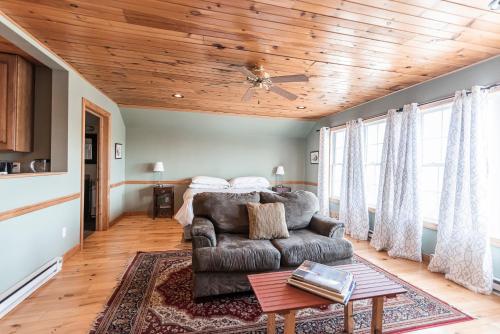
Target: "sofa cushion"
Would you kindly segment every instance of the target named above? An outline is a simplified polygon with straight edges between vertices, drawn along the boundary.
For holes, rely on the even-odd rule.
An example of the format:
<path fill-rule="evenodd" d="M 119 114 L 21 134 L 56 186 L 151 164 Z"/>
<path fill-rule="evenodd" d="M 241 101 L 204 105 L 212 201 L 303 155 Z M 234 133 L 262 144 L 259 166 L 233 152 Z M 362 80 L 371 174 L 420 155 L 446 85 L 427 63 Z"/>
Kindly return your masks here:
<path fill-rule="evenodd" d="M 222 233 L 217 235 L 217 247 L 198 248 L 193 251 L 193 270 L 197 272 L 248 272 L 261 271 L 278 270 L 280 266 L 280 253 L 272 244 L 269 240 L 250 240 L 247 235 Z"/>
<path fill-rule="evenodd" d="M 244 193 L 215 193 L 207 192 L 196 194 L 193 199 L 193 209 L 194 215 L 210 219 L 212 222 L 217 233 L 243 233 L 248 234 L 249 224 L 246 204 L 252 202 L 260 202 L 260 196 L 258 192 Z"/>
<path fill-rule="evenodd" d="M 288 238 L 289 234 L 286 223 L 284 206 L 283 203 L 278 202 L 276 203 L 269 203 L 265 204 L 257 203 L 248 203 L 247 206 L 249 217 L 249 239 L 264 239 L 268 240 L 276 238 Z"/>
<path fill-rule="evenodd" d="M 299 266 L 304 260 L 308 260 L 320 263 L 328 263 L 352 257 L 353 253 L 353 249 L 351 243 L 347 240 L 337 238 L 333 239 L 315 233 L 307 229 L 291 231 L 289 239 L 276 239 L 272 240 L 272 244 L 278 249 L 281 254 L 281 264 L 284 266 Z"/>
<path fill-rule="evenodd" d="M 319 203 L 317 198 L 313 193 L 306 191 L 295 191 L 293 192 L 284 193 L 280 194 L 261 192 L 260 197 L 261 203 L 271 203 L 280 202 L 284 204 L 285 208 L 286 223 L 289 230 L 293 230 L 305 228 L 309 225 L 312 217 L 319 209 Z"/>

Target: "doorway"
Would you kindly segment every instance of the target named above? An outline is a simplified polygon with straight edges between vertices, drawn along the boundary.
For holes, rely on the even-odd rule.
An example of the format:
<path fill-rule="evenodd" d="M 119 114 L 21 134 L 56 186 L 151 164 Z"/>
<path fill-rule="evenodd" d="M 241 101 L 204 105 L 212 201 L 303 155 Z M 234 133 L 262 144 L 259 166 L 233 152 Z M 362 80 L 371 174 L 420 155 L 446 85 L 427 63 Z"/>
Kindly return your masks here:
<path fill-rule="evenodd" d="M 88 111 L 85 111 L 85 134 L 84 163 L 84 194 L 83 198 L 84 206 L 84 239 L 91 235 L 95 231 L 97 230 L 97 197 L 98 193 L 97 189 L 98 179 L 97 171 L 99 155 L 98 157 L 100 133 L 100 118 Z"/>
<path fill-rule="evenodd" d="M 109 226 L 109 172 L 110 122 L 111 115 L 106 111 L 98 106 L 83 98 L 82 115 L 82 141 L 81 186 L 80 231 L 80 242 L 81 248 L 83 248 L 84 240 L 95 231 L 100 231 L 107 230 Z"/>

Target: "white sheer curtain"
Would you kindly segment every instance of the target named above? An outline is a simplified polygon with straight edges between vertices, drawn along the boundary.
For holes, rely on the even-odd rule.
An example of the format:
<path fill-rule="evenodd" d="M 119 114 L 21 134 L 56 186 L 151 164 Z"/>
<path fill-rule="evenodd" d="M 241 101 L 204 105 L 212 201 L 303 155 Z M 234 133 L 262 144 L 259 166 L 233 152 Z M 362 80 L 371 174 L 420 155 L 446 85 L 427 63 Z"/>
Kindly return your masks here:
<path fill-rule="evenodd" d="M 388 112 L 382 156 L 382 160 L 379 187 L 379 193 L 373 234 L 371 243 L 377 250 L 386 249 L 391 257 L 401 257 L 421 262 L 422 219 L 420 207 L 419 174 L 420 158 L 418 108 L 417 104 L 404 105 L 403 111 L 399 113 L 394 110 Z"/>
<path fill-rule="evenodd" d="M 476 292 L 491 294 L 493 280 L 491 251 L 489 243 L 487 211 L 487 175 L 486 132 L 487 92 L 482 90 L 478 87 L 473 87 L 472 93 L 468 94 L 464 91 L 456 93 L 453 105 L 449 131 L 439 218 L 436 251 L 429 265 L 431 271 L 446 273 L 447 278 Z"/>
<path fill-rule="evenodd" d="M 365 195 L 364 172 L 363 145 L 363 141 L 364 125 L 361 119 L 347 122 L 346 128 L 342 176 L 339 217 L 346 225 L 346 233 L 359 240 L 367 240 L 369 227 L 368 212 Z"/>
<path fill-rule="evenodd" d="M 318 177 L 318 196 L 320 209 L 319 211 L 321 215 L 330 216 L 329 199 L 330 173 L 330 129 L 326 127 L 322 127 L 320 130 L 319 147 L 319 154 Z"/>
<path fill-rule="evenodd" d="M 386 119 L 386 125 L 382 153 L 380 171 L 379 186 L 375 216 L 374 229 L 370 244 L 377 250 L 387 250 L 391 248 L 393 243 L 392 238 L 394 210 L 395 183 L 398 158 L 399 139 L 401 130 L 401 114 L 394 109 L 388 111 Z"/>

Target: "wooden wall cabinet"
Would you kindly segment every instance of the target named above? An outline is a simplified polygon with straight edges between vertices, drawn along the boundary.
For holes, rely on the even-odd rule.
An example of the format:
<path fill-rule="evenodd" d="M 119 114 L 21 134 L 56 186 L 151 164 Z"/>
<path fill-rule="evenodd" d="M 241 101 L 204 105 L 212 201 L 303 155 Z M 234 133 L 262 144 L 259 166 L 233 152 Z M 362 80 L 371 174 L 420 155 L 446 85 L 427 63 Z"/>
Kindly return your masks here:
<path fill-rule="evenodd" d="M 0 53 L 0 151 L 23 152 L 31 152 L 33 148 L 33 110 L 34 82 L 33 65 L 20 56 L 8 54 Z"/>

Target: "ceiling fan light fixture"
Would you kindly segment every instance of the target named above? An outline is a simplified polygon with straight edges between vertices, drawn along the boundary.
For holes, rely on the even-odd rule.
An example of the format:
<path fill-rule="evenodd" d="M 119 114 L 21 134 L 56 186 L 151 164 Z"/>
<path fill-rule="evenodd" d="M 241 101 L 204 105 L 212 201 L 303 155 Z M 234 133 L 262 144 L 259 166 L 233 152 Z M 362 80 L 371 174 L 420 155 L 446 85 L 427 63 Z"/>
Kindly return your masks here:
<path fill-rule="evenodd" d="M 303 74 L 272 77 L 266 72 L 262 66 L 257 67 L 251 70 L 244 66 L 241 66 L 236 69 L 246 76 L 246 81 L 250 83 L 252 88 L 264 89 L 268 92 L 271 92 L 292 101 L 296 100 L 298 96 L 285 89 L 273 84 L 278 83 L 301 82 L 305 82 L 309 81 L 308 77 Z M 250 91 L 247 90 L 247 93 L 243 96 L 242 101 L 247 102 L 249 101 Z"/>
<path fill-rule="evenodd" d="M 173 95 L 172 93 L 172 97 L 177 98 L 184 98 L 184 95 L 180 93 L 174 93 Z"/>
<path fill-rule="evenodd" d="M 489 3 L 489 9 L 492 10 L 500 10 L 500 0 L 494 0 Z"/>
<path fill-rule="evenodd" d="M 301 106 L 297 106 L 296 108 L 301 110 L 306 109 L 306 106 L 299 105 Z"/>

